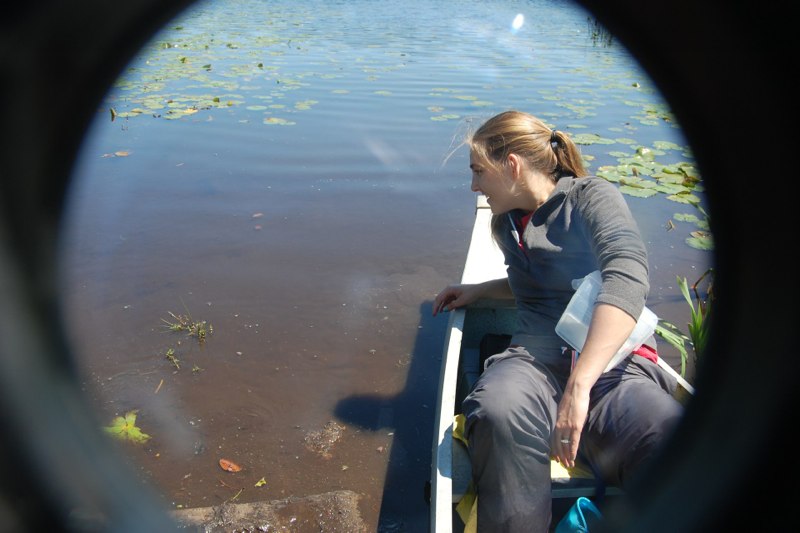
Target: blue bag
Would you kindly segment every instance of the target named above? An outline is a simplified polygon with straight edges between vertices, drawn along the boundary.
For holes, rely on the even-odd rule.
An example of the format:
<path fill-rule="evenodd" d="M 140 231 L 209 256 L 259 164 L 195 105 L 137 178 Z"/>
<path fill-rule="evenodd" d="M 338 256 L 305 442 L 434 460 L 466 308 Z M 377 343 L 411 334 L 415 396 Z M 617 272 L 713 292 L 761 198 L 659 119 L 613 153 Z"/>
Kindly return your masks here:
<path fill-rule="evenodd" d="M 600 522 L 602 518 L 602 516 L 599 510 L 592 501 L 585 497 L 579 497 L 558 524 L 555 529 L 555 533 L 588 533 L 591 526 Z"/>

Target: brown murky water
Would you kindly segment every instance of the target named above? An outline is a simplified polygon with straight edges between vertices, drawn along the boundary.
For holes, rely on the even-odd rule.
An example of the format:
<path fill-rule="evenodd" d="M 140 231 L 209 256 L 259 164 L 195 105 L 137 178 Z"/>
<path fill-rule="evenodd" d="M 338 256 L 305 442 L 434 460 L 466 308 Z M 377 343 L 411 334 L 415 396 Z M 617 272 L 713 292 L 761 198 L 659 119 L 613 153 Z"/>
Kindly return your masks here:
<path fill-rule="evenodd" d="M 578 122 L 603 135 L 610 126 L 646 145 L 656 140 L 680 141 L 680 132 L 666 121 L 637 125 L 623 99 L 636 98 L 658 102 L 654 93 L 629 95 L 632 65 L 623 53 L 574 39 L 586 26 L 581 13 L 544 2 L 531 5 L 559 21 L 567 31 L 535 26 L 512 43 L 500 31 L 520 6 L 493 10 L 468 3 L 447 25 L 422 6 L 407 22 L 415 31 L 407 37 L 399 26 L 390 36 L 381 30 L 405 20 L 398 5 L 366 21 L 361 11 L 309 2 L 268 31 L 304 27 L 296 48 L 281 44 L 255 55 L 273 59 L 283 79 L 305 80 L 290 93 L 275 94 L 274 74 L 237 74 L 238 87 L 219 89 L 219 94 L 236 91 L 246 99 L 268 93 L 294 125 L 282 127 L 263 123 L 265 111 L 240 104 L 194 112 L 177 120 L 163 120 L 166 110 L 110 121 L 104 107 L 78 162 L 62 244 L 64 312 L 86 393 L 102 426 L 128 411 L 138 410 L 137 425 L 152 438 L 143 445 L 119 444 L 146 484 L 156 489 L 169 509 L 302 497 L 343 490 L 359 494 L 361 514 L 370 531 L 426 531 L 424 486 L 429 477 L 433 418 L 446 317 L 430 318 L 430 302 L 437 291 L 460 277 L 473 219 L 475 197 L 470 193 L 466 154 L 459 152 L 442 164 L 465 118 L 486 116 L 509 106 L 525 108 L 579 134 Z M 710 254 L 685 245 L 686 228 L 667 229 L 666 221 L 687 207 L 658 198 L 628 198 L 649 246 L 652 272 L 651 308 L 662 318 L 682 326 L 689 313 L 675 282 L 676 274 L 694 280 L 709 266 Z M 204 341 L 166 327 L 172 312 L 214 326 Z M 614 163 L 608 152 L 629 147 L 584 146 L 594 165 Z M 215 10 L 205 6 L 184 24 L 220 24 Z M 224 9 L 265 9 L 256 2 L 234 1 Z M 231 35 L 205 37 L 229 52 Z M 242 466 L 236 474 L 220 469 L 220 458 Z M 124 93 L 113 93 L 108 104 L 124 109 Z M 466 27 L 457 48 L 447 34 Z M 329 9 L 337 29 L 325 25 L 321 10 Z M 665 346 L 663 353 L 677 367 L 677 354 Z M 627 82 L 607 87 L 596 80 L 623 79 Z M 599 114 L 572 107 L 579 101 Z M 558 92 L 570 106 L 551 101 Z M 430 120 L 450 111 L 456 118 Z"/>

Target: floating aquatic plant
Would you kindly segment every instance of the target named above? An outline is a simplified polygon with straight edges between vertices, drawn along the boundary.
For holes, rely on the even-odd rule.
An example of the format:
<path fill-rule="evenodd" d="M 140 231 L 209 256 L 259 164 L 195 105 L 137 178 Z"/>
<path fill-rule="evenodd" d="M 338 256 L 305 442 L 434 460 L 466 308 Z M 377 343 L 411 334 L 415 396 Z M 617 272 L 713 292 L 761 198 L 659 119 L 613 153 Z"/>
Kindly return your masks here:
<path fill-rule="evenodd" d="M 213 325 L 204 320 L 194 320 L 188 310 L 185 315 L 176 314 L 170 311 L 168 313 L 171 319 L 162 319 L 165 325 L 170 331 L 181 332 L 186 332 L 191 336 L 197 338 L 201 343 L 209 336 L 213 334 Z"/>
<path fill-rule="evenodd" d="M 116 438 L 139 444 L 145 442 L 152 437 L 142 432 L 140 428 L 136 426 L 137 410 L 127 412 L 124 416 L 118 416 L 112 421 L 111 425 L 104 428 L 105 431 Z"/>

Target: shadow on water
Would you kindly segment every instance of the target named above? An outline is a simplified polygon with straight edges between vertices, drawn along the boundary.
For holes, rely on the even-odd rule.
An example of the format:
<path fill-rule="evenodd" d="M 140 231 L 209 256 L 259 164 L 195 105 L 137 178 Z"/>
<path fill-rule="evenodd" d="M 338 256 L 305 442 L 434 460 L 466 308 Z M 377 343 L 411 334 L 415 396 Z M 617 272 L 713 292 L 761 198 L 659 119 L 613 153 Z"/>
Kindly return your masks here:
<path fill-rule="evenodd" d="M 348 396 L 338 402 L 334 412 L 337 417 L 348 423 L 368 431 L 393 431 L 393 437 L 387 469 L 378 525 L 379 533 L 394 533 L 404 531 L 427 531 L 429 509 L 426 493 L 426 486 L 430 476 L 431 452 L 441 356 L 447 325 L 446 317 L 432 318 L 432 301 L 425 301 L 420 306 L 419 327 L 413 350 L 405 388 L 398 394 L 391 396 L 373 394 Z"/>

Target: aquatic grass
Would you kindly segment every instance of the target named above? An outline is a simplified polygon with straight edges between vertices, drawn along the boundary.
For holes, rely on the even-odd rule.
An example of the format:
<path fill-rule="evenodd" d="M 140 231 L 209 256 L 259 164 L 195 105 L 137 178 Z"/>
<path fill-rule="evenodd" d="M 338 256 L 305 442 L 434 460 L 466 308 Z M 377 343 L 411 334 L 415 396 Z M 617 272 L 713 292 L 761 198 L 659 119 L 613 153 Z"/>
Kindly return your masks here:
<path fill-rule="evenodd" d="M 681 377 L 685 377 L 686 373 L 686 367 L 688 359 L 688 353 L 686 344 L 691 342 L 690 338 L 683 334 L 678 327 L 673 324 L 660 319 L 655 329 L 655 333 L 665 340 L 669 344 L 679 351 L 681 364 L 680 373 Z"/>
<path fill-rule="evenodd" d="M 709 268 L 691 287 L 691 293 L 686 277 L 676 277 L 679 288 L 690 309 L 690 319 L 687 324 L 688 335 L 681 332 L 680 328 L 666 321 L 660 321 L 656 328 L 656 333 L 681 353 L 681 376 L 685 376 L 685 372 L 688 356 L 687 343 L 692 347 L 696 366 L 706 349 L 711 325 L 711 314 L 714 297 L 713 282 L 714 272 L 713 268 Z M 701 297 L 697 287 L 705 280 L 707 281 L 706 298 Z M 691 294 L 694 293 L 694 301 Z"/>
<path fill-rule="evenodd" d="M 170 319 L 163 318 L 161 319 L 167 329 L 173 332 L 186 332 L 189 336 L 194 337 L 201 343 L 205 341 L 207 337 L 213 334 L 213 325 L 204 320 L 194 320 L 184 303 L 184 308 L 187 313 L 183 315 L 174 313 L 170 311 L 168 313 Z"/>
<path fill-rule="evenodd" d="M 180 370 L 180 361 L 175 354 L 174 348 L 169 348 L 165 354 L 165 358 L 174 366 L 176 370 Z"/>

